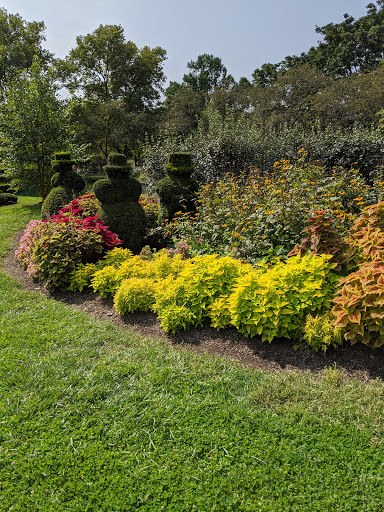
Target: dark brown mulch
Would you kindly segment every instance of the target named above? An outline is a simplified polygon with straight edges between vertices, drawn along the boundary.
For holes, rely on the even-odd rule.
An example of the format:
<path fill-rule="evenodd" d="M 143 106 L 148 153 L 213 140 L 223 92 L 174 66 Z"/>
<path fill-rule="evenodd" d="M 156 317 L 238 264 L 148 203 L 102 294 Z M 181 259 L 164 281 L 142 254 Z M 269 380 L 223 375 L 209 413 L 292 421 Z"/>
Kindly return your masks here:
<path fill-rule="evenodd" d="M 248 339 L 234 329 L 226 329 L 219 331 L 208 326 L 201 328 L 195 328 L 172 335 L 165 333 L 161 328 L 156 316 L 152 313 L 139 313 L 121 316 L 114 311 L 112 300 L 101 299 L 97 294 L 89 292 L 78 293 L 68 292 L 55 292 L 51 294 L 43 287 L 33 281 L 16 261 L 13 249 L 3 261 L 3 270 L 18 280 L 24 289 L 37 291 L 54 299 L 70 305 L 98 318 L 106 319 L 132 331 L 150 338 L 159 337 L 166 339 L 172 345 L 185 347 L 191 350 L 225 356 L 239 361 L 248 366 L 271 371 L 294 370 L 301 371 L 320 372 L 335 364 L 343 373 L 345 377 L 351 377 L 364 381 L 376 378 L 384 379 L 384 350 L 380 349 L 373 350 L 361 344 L 352 345 L 346 344 L 336 350 L 330 350 L 325 353 L 294 350 L 294 341 L 283 339 L 275 340 L 271 343 L 262 343 L 259 338 Z M 15 247 L 20 237 L 20 233 L 14 240 Z"/>

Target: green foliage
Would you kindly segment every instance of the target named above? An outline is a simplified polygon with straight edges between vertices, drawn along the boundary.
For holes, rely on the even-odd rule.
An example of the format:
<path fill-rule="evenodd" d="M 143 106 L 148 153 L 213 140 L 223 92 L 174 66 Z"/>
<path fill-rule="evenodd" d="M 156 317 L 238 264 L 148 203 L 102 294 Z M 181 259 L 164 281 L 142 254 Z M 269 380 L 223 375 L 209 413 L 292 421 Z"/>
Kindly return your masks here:
<path fill-rule="evenodd" d="M 171 153 L 169 156 L 168 163 L 165 168 L 167 174 L 171 176 L 175 175 L 179 176 L 184 175 L 182 176 L 187 176 L 191 175 L 193 171 L 193 167 L 192 158 L 190 153 L 181 152 L 179 153 Z"/>
<path fill-rule="evenodd" d="M 117 312 L 122 315 L 138 311 L 142 311 L 146 312 L 150 310 L 155 299 L 155 293 L 154 280 L 146 277 L 133 277 L 123 281 L 116 293 L 114 297 L 114 306 Z"/>
<path fill-rule="evenodd" d="M 75 46 L 70 52 L 66 60 L 59 62 L 64 82 L 72 94 L 72 113 L 79 142 L 91 145 L 97 153 L 102 152 L 105 159 L 113 151 L 121 152 L 122 147 L 133 149 L 137 147 L 139 140 L 144 140 L 146 132 L 153 133 L 155 122 L 155 107 L 160 98 L 162 85 L 165 80 L 163 65 L 166 55 L 165 50 L 159 47 L 151 48 L 144 46 L 141 50 L 131 41 L 125 41 L 124 31 L 122 25 L 100 25 L 96 30 L 84 36 L 77 37 Z"/>
<path fill-rule="evenodd" d="M 331 347 L 337 348 L 339 346 L 343 343 L 343 330 L 334 326 L 334 318 L 331 312 L 327 311 L 326 313 L 314 315 L 310 314 L 306 316 L 303 328 L 302 341 L 313 350 L 318 351 L 320 350 L 324 352 Z"/>
<path fill-rule="evenodd" d="M 244 266 L 238 261 L 228 257 L 219 258 L 216 254 L 206 256 L 200 256 L 187 260 L 177 279 L 170 282 L 167 286 L 159 287 L 154 308 L 158 315 L 162 328 L 168 332 L 173 333 L 181 329 L 187 329 L 192 326 L 201 326 L 204 319 L 209 316 L 209 306 L 222 295 L 228 293 L 235 279 L 243 273 L 248 266 Z"/>
<path fill-rule="evenodd" d="M 85 288 L 90 288 L 91 286 L 92 279 L 96 273 L 105 267 L 109 266 L 110 267 L 118 268 L 120 264 L 127 260 L 133 256 L 132 252 L 127 249 L 123 249 L 119 247 L 105 253 L 101 260 L 95 263 L 89 264 L 78 264 L 69 276 L 69 282 L 68 289 L 72 291 L 81 291 Z"/>
<path fill-rule="evenodd" d="M 216 111 L 208 110 L 200 122 L 199 127 L 189 138 L 163 137 L 156 141 L 148 141 L 145 150 L 145 160 L 144 169 L 153 184 L 165 176 L 164 169 L 170 152 L 191 152 L 195 170 L 193 177 L 202 183 L 212 180 L 222 179 L 227 173 L 238 175 L 246 172 L 255 167 L 268 172 L 273 168 L 273 163 L 284 157 L 295 163 L 298 157 L 297 151 L 304 146 L 311 161 L 322 160 L 329 171 L 334 166 L 352 167 L 359 168 L 365 177 L 374 177 L 375 169 L 380 163 L 384 155 L 384 131 L 378 128 L 356 126 L 347 129 L 331 126 L 322 126 L 314 119 L 307 128 L 303 128 L 299 118 L 294 126 L 283 124 L 277 127 L 263 125 L 243 113 L 239 117 L 230 112 L 223 116 Z"/>
<path fill-rule="evenodd" d="M 22 71 L 31 67 L 34 59 L 37 57 L 45 61 L 50 60 L 51 54 L 46 50 L 42 48 L 42 44 L 45 39 L 44 33 L 45 27 L 44 23 L 35 21 L 29 22 L 23 20 L 19 14 L 8 13 L 6 9 L 0 8 L 0 45 L 3 49 L 0 56 L 0 89 L 2 93 Z"/>
<path fill-rule="evenodd" d="M 157 183 L 156 187 L 156 191 L 159 196 L 160 202 L 159 224 L 165 219 L 172 219 L 177 211 L 183 210 L 187 212 L 194 211 L 195 207 L 194 201 L 196 197 L 197 187 L 197 182 L 190 177 L 193 169 L 191 155 L 188 153 L 172 153 L 169 157 L 168 163 L 165 169 L 168 175 Z"/>
<path fill-rule="evenodd" d="M 148 260 L 140 256 L 134 255 L 129 251 L 121 250 L 109 253 L 97 264 L 97 268 L 92 275 L 89 281 L 89 285 L 103 297 L 113 296 L 124 280 L 135 278 L 151 278 L 155 280 L 160 280 L 168 277 L 172 278 L 178 276 L 185 264 L 185 262 L 180 254 L 171 256 L 164 250 L 156 253 L 152 259 Z M 80 265 L 78 270 L 79 274 L 75 271 L 72 276 L 72 283 L 76 283 L 77 275 L 82 278 L 82 269 Z"/>
<path fill-rule="evenodd" d="M 18 199 L 16 195 L 11 193 L 4 192 L 0 192 L 0 206 L 12 204 L 16 203 Z"/>
<path fill-rule="evenodd" d="M 57 214 L 60 209 L 61 208 L 73 199 L 73 193 L 63 186 L 55 186 L 50 192 L 44 201 L 41 214 L 43 220 L 47 220 L 50 217 Z"/>
<path fill-rule="evenodd" d="M 51 165 L 52 154 L 67 143 L 67 114 L 65 102 L 57 97 L 58 85 L 51 69 L 47 69 L 41 62 L 34 61 L 29 71 L 18 76 L 6 93 L 1 115 L 2 119 L 0 128 L 5 156 L 4 165 L 6 169 L 6 175 L 11 179 L 13 184 L 19 187 L 37 186 L 43 201 L 51 187 L 50 181 L 53 171 Z"/>
<path fill-rule="evenodd" d="M 270 268 L 256 269 L 237 279 L 227 300 L 226 309 L 230 312 L 231 324 L 246 336 L 252 336 L 261 335 L 263 340 L 271 341 L 276 337 L 286 337 L 297 336 L 301 330 L 305 318 L 308 313 L 319 313 L 328 308 L 334 295 L 337 278 L 332 271 L 335 265 L 328 262 L 330 257 L 326 255 L 316 256 L 306 255 L 302 257 L 296 256 L 288 259 L 286 263 L 276 263 Z M 213 312 L 213 326 L 218 326 L 222 324 L 220 311 L 217 307 Z M 229 314 L 224 310 L 225 316 Z"/>
<path fill-rule="evenodd" d="M 273 171 L 266 175 L 256 170 L 239 177 L 228 175 L 218 181 L 209 183 L 199 188 L 196 204 L 197 215 L 186 215 L 179 212 L 172 221 L 165 226 L 166 233 L 172 237 L 174 242 L 184 240 L 190 247 L 193 254 L 219 253 L 229 255 L 255 263 L 261 258 L 288 253 L 302 239 L 302 232 L 311 210 L 325 208 L 339 235 L 343 234 L 350 226 L 362 207 L 375 201 L 376 191 L 367 184 L 356 169 L 333 168 L 330 172 L 323 165 L 302 161 L 292 165 L 287 159 L 275 163 Z M 306 155 L 301 149 L 299 155 Z"/>
<path fill-rule="evenodd" d="M 97 181 L 94 185 L 94 192 L 101 205 L 97 213 L 106 223 L 113 232 L 117 233 L 119 237 L 123 240 L 125 247 L 138 254 L 143 246 L 146 224 L 146 217 L 143 209 L 139 202 L 142 187 L 139 181 L 130 176 L 130 166 L 125 164 L 117 165 L 117 161 L 121 162 L 126 161 L 125 155 L 112 154 L 112 159 L 115 163 L 113 166 L 110 159 L 105 169 L 110 178 Z"/>
<path fill-rule="evenodd" d="M 128 169 L 132 169 L 132 166 L 127 164 L 127 160 L 125 155 L 120 153 L 110 153 L 108 159 L 109 165 L 113 167 L 114 166 L 120 168 L 124 167 Z"/>
<path fill-rule="evenodd" d="M 52 186 L 54 187 L 47 196 L 42 207 L 42 219 L 45 220 L 52 216 L 57 214 L 60 208 L 66 205 L 73 197 L 78 195 L 85 186 L 85 182 L 83 178 L 71 169 L 75 162 L 70 157 L 70 153 L 66 152 L 59 152 L 54 155 L 54 160 L 52 160 L 52 168 L 55 172 L 51 179 Z"/>

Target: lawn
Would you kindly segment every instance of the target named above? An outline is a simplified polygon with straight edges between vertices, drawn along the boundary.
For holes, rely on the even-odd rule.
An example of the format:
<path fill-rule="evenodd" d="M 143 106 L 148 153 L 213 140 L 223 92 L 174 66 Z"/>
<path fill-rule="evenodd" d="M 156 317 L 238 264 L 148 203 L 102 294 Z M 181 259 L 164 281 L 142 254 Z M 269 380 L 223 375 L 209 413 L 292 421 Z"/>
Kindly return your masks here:
<path fill-rule="evenodd" d="M 379 379 L 363 383 L 345 378 L 335 369 L 326 369 L 321 376 L 295 372 L 270 373 L 246 368 L 225 359 L 194 354 L 187 350 L 173 348 L 162 340 L 140 338 L 106 321 L 97 320 L 39 294 L 22 290 L 19 284 L 0 270 L 0 510 L 25 511 L 172 511 L 382 511 L 384 500 L 384 457 L 383 434 L 384 385 Z M 10 248 L 12 234 L 38 215 L 37 198 L 22 198 L 22 204 L 0 208 L 0 253 L 3 257 Z"/>

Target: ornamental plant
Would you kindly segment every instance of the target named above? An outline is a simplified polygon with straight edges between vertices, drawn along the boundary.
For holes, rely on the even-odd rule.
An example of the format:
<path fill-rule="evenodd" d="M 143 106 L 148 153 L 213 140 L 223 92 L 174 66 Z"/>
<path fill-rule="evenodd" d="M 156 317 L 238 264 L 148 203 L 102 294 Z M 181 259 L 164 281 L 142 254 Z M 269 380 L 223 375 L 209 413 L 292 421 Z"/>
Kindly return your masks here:
<path fill-rule="evenodd" d="M 72 270 L 80 263 L 94 262 L 100 258 L 104 252 L 111 249 L 122 242 L 113 234 L 98 216 L 82 218 L 72 218 L 59 214 L 45 221 L 32 221 L 28 225 L 15 254 L 17 259 L 23 266 L 31 277 L 40 281 L 51 289 L 67 287 L 69 283 Z"/>
<path fill-rule="evenodd" d="M 73 169 L 75 161 L 71 159 L 70 153 L 62 152 L 54 154 L 54 158 L 52 161 L 52 168 L 54 173 L 51 179 L 52 189 L 44 201 L 42 208 L 42 219 L 47 219 L 53 215 L 57 214 L 59 209 L 67 203 L 75 196 L 81 192 L 85 185 L 84 179 L 77 173 Z"/>
<path fill-rule="evenodd" d="M 158 224 L 158 220 L 160 205 L 158 200 L 153 196 L 142 194 L 139 199 L 139 203 L 143 209 L 146 217 L 146 224 L 148 229 L 152 229 L 156 228 Z"/>
<path fill-rule="evenodd" d="M 213 303 L 210 314 L 213 326 L 218 328 L 233 325 L 246 336 L 262 335 L 262 340 L 272 341 L 275 337 L 298 337 L 300 333 L 306 315 L 310 313 L 320 313 L 330 307 L 330 302 L 334 295 L 337 279 L 333 271 L 335 264 L 329 262 L 330 255 L 320 255 L 312 256 L 308 254 L 302 257 L 298 255 L 288 259 L 285 263 L 280 261 L 269 267 L 255 269 L 238 278 L 234 284 L 227 298 L 221 297 L 218 303 Z"/>
<path fill-rule="evenodd" d="M 309 252 L 313 255 L 318 254 L 327 254 L 332 255 L 331 262 L 336 264 L 335 270 L 341 270 L 342 264 L 346 262 L 347 257 L 345 253 L 347 245 L 340 236 L 335 226 L 334 220 L 328 216 L 327 210 L 321 209 L 311 211 L 311 216 L 306 221 L 306 225 L 303 230 L 304 238 L 295 246 L 293 250 L 288 253 L 288 257 Z"/>
<path fill-rule="evenodd" d="M 138 311 L 146 312 L 150 310 L 155 299 L 155 284 L 154 280 L 146 277 L 133 277 L 130 279 L 124 280 L 118 290 L 114 298 L 114 306 L 117 312 L 122 315 Z"/>
<path fill-rule="evenodd" d="M 331 311 L 334 316 L 334 326 L 344 331 L 344 338 L 353 344 L 359 342 L 366 344 L 372 347 L 378 347 L 384 344 L 384 260 L 379 258 L 372 261 L 368 261 L 361 265 L 359 269 L 340 280 L 338 292 L 333 301 L 335 304 Z"/>
<path fill-rule="evenodd" d="M 262 173 L 256 169 L 237 177 L 228 174 L 220 181 L 208 183 L 199 188 L 196 213 L 176 212 L 173 221 L 165 223 L 164 232 L 176 243 L 183 239 L 190 247 L 192 255 L 218 253 L 222 255 L 228 255 L 254 263 L 264 258 L 287 254 L 300 240 L 310 211 L 324 209 L 332 220 L 334 228 L 341 237 L 347 231 L 363 207 L 376 201 L 374 190 L 366 184 L 355 168 L 349 170 L 338 168 L 329 170 L 317 163 L 300 162 L 294 165 L 287 160 L 277 161 L 273 169 L 267 173 Z"/>
<path fill-rule="evenodd" d="M 308 348 L 309 347 L 315 351 L 321 351 L 325 352 L 331 347 L 336 348 L 342 344 L 344 339 L 343 334 L 343 330 L 334 325 L 334 318 L 330 310 L 325 312 L 326 313 L 313 315 L 309 314 L 306 316 L 302 334 L 302 340 Z"/>
<path fill-rule="evenodd" d="M 355 268 L 359 265 L 366 262 L 375 260 L 377 258 L 384 259 L 384 201 L 378 203 L 365 208 L 361 215 L 353 224 L 346 238 L 348 246 L 347 255 L 350 268 Z"/>
<path fill-rule="evenodd" d="M 228 294 L 235 279 L 251 268 L 249 265 L 244 265 L 239 261 L 229 257 L 219 257 L 215 255 L 196 256 L 186 262 L 178 277 L 172 281 L 167 286 L 159 287 L 153 308 L 158 315 L 162 327 L 165 331 L 173 333 L 181 329 L 186 329 L 192 326 L 201 326 L 204 319 L 209 317 L 209 306 L 221 295 Z"/>
<path fill-rule="evenodd" d="M 146 229 L 146 217 L 143 209 L 139 202 L 142 189 L 141 183 L 132 176 L 132 166 L 128 164 L 124 154 L 116 153 L 111 153 L 108 158 L 108 165 L 103 168 L 107 172 L 108 178 L 98 180 L 94 185 L 94 192 L 101 205 L 97 212 L 98 214 L 123 241 L 125 247 L 131 250 L 135 253 L 139 253 L 143 245 L 144 237 Z"/>

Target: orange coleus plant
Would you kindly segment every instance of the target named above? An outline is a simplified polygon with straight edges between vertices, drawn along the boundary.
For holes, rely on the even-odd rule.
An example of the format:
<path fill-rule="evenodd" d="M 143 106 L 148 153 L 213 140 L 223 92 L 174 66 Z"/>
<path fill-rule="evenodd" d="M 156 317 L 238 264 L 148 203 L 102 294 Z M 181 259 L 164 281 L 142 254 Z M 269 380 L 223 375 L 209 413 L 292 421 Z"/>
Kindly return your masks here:
<path fill-rule="evenodd" d="M 332 255 L 331 263 L 336 263 L 335 270 L 341 270 L 341 266 L 347 259 L 345 252 L 347 246 L 340 236 L 336 228 L 333 220 L 328 215 L 327 210 L 323 209 L 311 210 L 311 217 L 306 220 L 306 225 L 302 231 L 305 236 L 294 248 L 287 257 L 299 254 L 304 254 L 309 251 L 311 255 L 327 254 Z"/>
<path fill-rule="evenodd" d="M 352 343 L 361 342 L 369 345 L 373 347 L 384 345 L 384 259 L 377 259 L 362 264 L 358 271 L 352 273 L 339 281 L 339 289 L 337 294 L 333 301 L 336 305 L 332 308 L 332 312 L 335 318 L 334 326 L 345 330 L 344 337 Z"/>
<path fill-rule="evenodd" d="M 350 229 L 349 234 L 346 238 L 348 246 L 346 253 L 350 269 L 366 262 L 384 258 L 384 201 L 365 208 L 361 215 L 353 224 Z"/>

